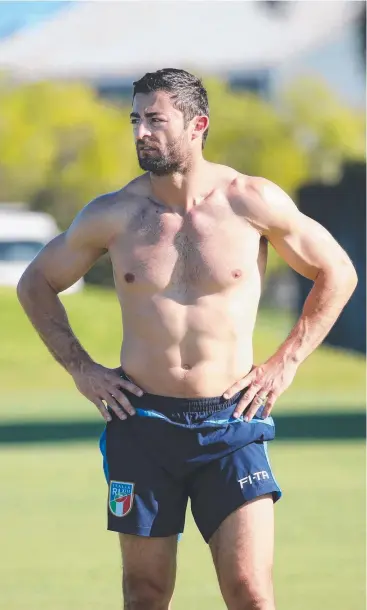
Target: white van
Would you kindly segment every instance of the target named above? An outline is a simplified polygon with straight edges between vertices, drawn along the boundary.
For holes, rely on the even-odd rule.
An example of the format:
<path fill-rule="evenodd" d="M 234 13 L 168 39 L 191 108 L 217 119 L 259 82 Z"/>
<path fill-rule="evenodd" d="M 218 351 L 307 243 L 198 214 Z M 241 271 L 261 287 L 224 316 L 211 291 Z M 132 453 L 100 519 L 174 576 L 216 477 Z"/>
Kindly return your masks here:
<path fill-rule="evenodd" d="M 55 221 L 51 215 L 45 213 L 29 211 L 21 204 L 0 204 L 0 286 L 16 286 L 21 276 L 30 262 L 45 245 L 60 232 Z M 83 278 L 67 289 L 64 293 L 72 293 L 81 290 L 84 284 Z"/>

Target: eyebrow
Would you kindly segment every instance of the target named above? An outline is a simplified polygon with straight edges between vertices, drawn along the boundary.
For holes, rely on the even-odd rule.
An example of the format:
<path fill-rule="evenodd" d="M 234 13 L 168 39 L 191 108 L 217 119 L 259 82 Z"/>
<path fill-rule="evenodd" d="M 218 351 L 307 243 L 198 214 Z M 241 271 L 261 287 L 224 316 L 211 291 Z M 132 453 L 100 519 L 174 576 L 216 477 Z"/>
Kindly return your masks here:
<path fill-rule="evenodd" d="M 160 112 L 149 112 L 144 115 L 149 118 L 155 116 L 163 114 Z M 130 118 L 140 118 L 140 114 L 136 112 L 132 112 L 131 114 L 130 112 Z"/>

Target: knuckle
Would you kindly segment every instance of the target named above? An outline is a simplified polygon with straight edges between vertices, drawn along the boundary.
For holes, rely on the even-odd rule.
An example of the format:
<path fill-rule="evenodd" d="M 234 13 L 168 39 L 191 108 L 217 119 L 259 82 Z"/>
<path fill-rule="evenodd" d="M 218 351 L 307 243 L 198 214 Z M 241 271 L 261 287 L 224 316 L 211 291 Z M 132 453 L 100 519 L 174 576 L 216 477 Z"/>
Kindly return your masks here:
<path fill-rule="evenodd" d="M 113 374 L 111 374 L 106 380 L 108 384 L 114 386 L 112 387 L 117 387 L 121 386 L 121 381 L 117 375 Z"/>
<path fill-rule="evenodd" d="M 120 385 L 117 379 L 113 377 L 111 380 L 111 378 L 106 381 L 106 384 L 109 389 L 110 387 L 110 391 L 116 391 L 116 390 Z"/>
<path fill-rule="evenodd" d="M 135 395 L 137 395 L 139 392 L 139 388 L 138 388 L 135 386 L 131 386 L 131 388 L 129 388 L 129 392 Z"/>
<path fill-rule="evenodd" d="M 131 385 L 131 382 L 124 380 L 120 380 L 119 385 L 126 390 L 131 391 L 134 387 L 132 383 Z"/>
<path fill-rule="evenodd" d="M 134 396 L 137 392 L 137 388 L 134 386 L 130 384 L 126 386 L 123 389 L 131 394 L 134 394 Z M 127 399 L 125 395 L 126 401 Z"/>

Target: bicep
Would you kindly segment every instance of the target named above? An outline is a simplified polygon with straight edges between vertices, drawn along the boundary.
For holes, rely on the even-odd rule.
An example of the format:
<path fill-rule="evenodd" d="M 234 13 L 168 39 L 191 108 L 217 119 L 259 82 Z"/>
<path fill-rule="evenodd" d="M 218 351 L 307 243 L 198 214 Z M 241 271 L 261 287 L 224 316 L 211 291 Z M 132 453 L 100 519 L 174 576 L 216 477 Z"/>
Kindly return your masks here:
<path fill-rule="evenodd" d="M 320 270 L 329 273 L 335 273 L 341 269 L 340 265 L 350 265 L 349 257 L 333 237 L 324 227 L 314 220 L 301 213 L 293 201 L 284 191 L 274 184 L 264 179 L 256 179 L 251 185 L 251 195 L 249 199 L 250 215 L 252 222 L 269 241 L 278 253 L 295 271 L 311 280 L 315 280 Z"/>
<path fill-rule="evenodd" d="M 67 289 L 84 275 L 105 251 L 103 248 L 97 247 L 75 238 L 73 231 L 69 229 L 69 231 L 63 233 L 55 238 L 45 246 L 32 262 L 26 272 L 30 275 L 34 273 L 41 275 L 56 292 L 60 292 Z"/>
<path fill-rule="evenodd" d="M 277 252 L 295 271 L 311 280 L 315 280 L 319 270 L 334 270 L 339 262 L 344 262 L 348 257 L 342 248 L 327 230 L 317 222 L 296 210 L 290 210 L 288 217 L 269 229 L 267 237 Z"/>

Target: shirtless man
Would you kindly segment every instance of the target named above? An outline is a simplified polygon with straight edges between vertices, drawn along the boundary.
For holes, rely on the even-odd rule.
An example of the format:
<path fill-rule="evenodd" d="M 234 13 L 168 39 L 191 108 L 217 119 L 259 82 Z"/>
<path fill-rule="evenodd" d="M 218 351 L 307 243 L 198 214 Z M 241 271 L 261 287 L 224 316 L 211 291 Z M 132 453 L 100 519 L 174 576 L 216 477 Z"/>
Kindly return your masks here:
<path fill-rule="evenodd" d="M 107 422 L 101 444 L 108 483 L 108 528 L 119 533 L 122 551 L 124 608 L 128 610 L 168 610 L 175 583 L 177 536 L 183 529 L 188 496 L 196 522 L 211 550 L 223 598 L 229 610 L 275 610 L 272 580 L 273 542 L 273 503 L 281 496 L 267 459 L 266 442 L 274 437 L 274 425 L 270 413 L 277 398 L 289 387 L 300 365 L 323 340 L 355 289 L 358 278 L 348 256 L 325 229 L 302 213 L 280 188 L 263 178 L 245 176 L 232 169 L 206 161 L 202 155 L 209 124 L 208 96 L 200 80 L 183 70 L 167 69 L 146 75 L 134 84 L 132 123 L 140 166 L 147 172 L 117 192 L 98 197 L 80 212 L 68 230 L 48 244 L 26 270 L 18 286 L 18 296 L 29 318 L 57 361 L 71 374 L 79 391 L 95 404 Z M 82 276 L 106 250 L 112 258 L 116 288 L 123 315 L 124 334 L 120 368 L 111 370 L 92 360 L 72 332 L 65 311 L 57 295 Z M 253 365 L 252 337 L 266 264 L 268 241 L 291 267 L 314 282 L 300 318 L 278 350 L 265 363 Z"/>

